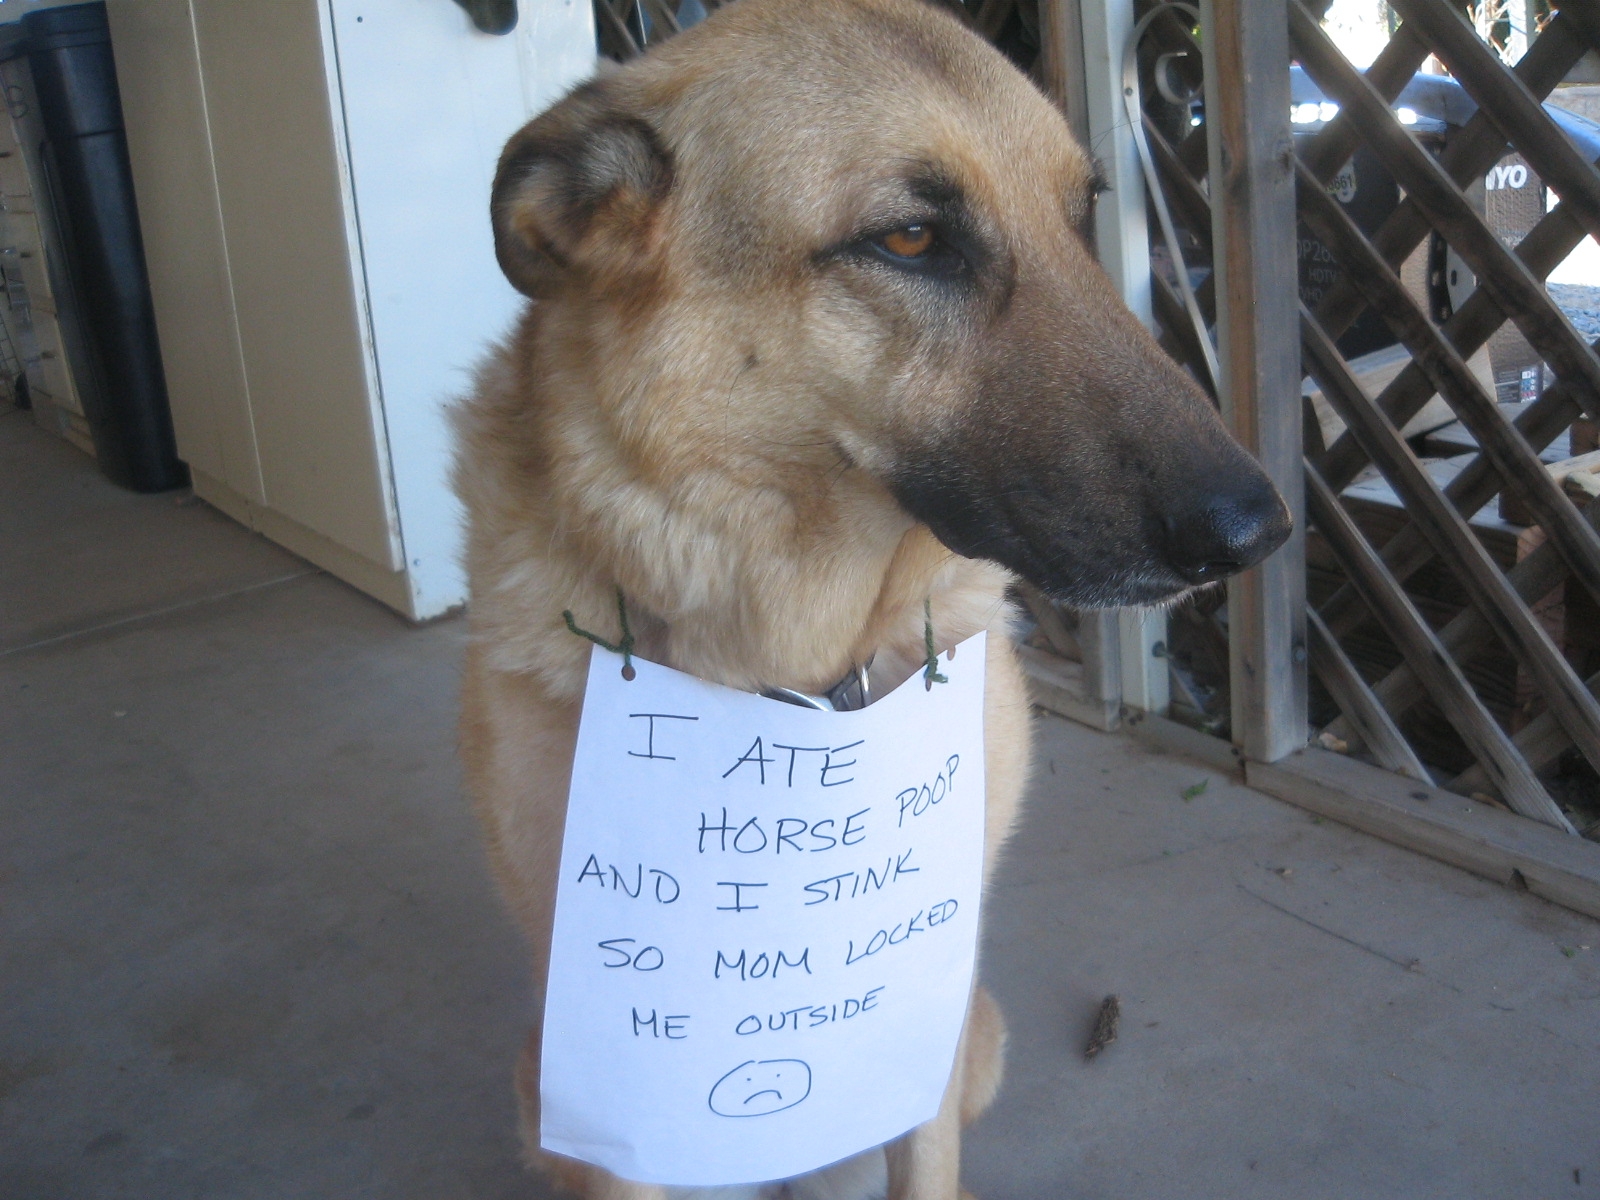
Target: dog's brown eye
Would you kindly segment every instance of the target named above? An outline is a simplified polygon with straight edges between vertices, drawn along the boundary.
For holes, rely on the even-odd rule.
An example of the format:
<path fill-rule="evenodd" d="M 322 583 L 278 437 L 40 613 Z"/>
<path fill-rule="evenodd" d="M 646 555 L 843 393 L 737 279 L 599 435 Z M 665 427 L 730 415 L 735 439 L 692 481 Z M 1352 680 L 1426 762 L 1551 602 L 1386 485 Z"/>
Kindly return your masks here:
<path fill-rule="evenodd" d="M 934 244 L 934 234 L 929 226 L 918 224 L 908 226 L 889 233 L 881 239 L 881 245 L 892 254 L 905 258 L 916 258 L 926 253 Z"/>

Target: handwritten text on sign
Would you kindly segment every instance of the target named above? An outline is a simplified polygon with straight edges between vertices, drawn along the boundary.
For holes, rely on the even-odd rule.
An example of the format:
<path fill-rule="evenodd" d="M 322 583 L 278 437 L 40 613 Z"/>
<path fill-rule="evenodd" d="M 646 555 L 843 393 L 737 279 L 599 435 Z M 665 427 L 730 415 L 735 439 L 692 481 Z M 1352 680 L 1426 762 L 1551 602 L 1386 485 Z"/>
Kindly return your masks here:
<path fill-rule="evenodd" d="M 950 681 L 927 689 L 920 674 L 864 711 L 818 712 L 710 684 L 639 660 L 634 681 L 622 680 L 617 655 L 593 650 L 565 829 L 544 1028 L 541 1138 L 543 1147 L 643 1182 L 705 1186 L 757 1182 L 800 1175 L 892 1139 L 935 1115 L 953 1062 L 971 983 L 977 931 L 984 831 L 983 695 L 985 640 L 979 633 L 940 666 Z"/>

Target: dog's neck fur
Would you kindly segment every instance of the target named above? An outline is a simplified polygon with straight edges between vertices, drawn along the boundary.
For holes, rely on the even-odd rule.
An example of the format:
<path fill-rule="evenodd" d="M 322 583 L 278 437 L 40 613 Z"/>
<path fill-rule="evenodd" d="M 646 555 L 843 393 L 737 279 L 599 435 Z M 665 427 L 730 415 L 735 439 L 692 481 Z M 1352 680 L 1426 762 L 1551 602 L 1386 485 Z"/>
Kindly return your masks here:
<path fill-rule="evenodd" d="M 945 649 L 995 621 L 1008 575 L 993 565 L 955 557 L 900 510 L 884 488 L 864 472 L 826 456 L 809 465 L 790 457 L 757 471 L 719 468 L 684 437 L 671 454 L 644 461 L 634 458 L 612 409 L 594 395 L 596 369 L 579 354 L 552 362 L 536 305 L 511 341 L 484 370 L 478 406 L 463 416 L 459 485 L 479 515 L 468 550 L 477 587 L 472 616 L 475 636 L 491 647 L 495 668 L 535 674 L 556 697 L 581 696 L 589 646 L 572 635 L 549 636 L 569 609 L 580 626 L 608 638 L 617 637 L 616 589 L 625 594 L 640 657 L 747 691 L 779 686 L 817 693 L 852 666 L 875 656 L 874 689 L 878 694 L 906 679 L 924 658 L 924 598 L 932 599 L 936 644 Z"/>

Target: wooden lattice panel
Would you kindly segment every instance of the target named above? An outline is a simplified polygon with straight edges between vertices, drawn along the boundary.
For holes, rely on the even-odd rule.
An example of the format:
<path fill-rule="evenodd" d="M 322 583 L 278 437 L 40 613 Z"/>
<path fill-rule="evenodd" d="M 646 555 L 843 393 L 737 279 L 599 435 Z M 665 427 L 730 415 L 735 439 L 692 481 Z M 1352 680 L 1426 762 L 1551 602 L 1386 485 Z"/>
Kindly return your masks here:
<path fill-rule="evenodd" d="M 1321 553 L 1338 571 L 1308 616 L 1310 666 L 1339 714 L 1323 732 L 1393 770 L 1464 792 L 1491 794 L 1526 816 L 1572 831 L 1574 823 L 1549 794 L 1549 769 L 1572 751 L 1600 772 L 1600 673 L 1585 679 L 1573 668 L 1574 646 L 1552 638 L 1551 594 L 1564 587 L 1584 606 L 1600 598 L 1600 504 L 1578 505 L 1539 457 L 1578 418 L 1600 416 L 1600 358 L 1548 296 L 1542 281 L 1586 233 L 1600 238 L 1600 174 L 1548 116 L 1540 103 L 1588 49 L 1600 47 L 1600 6 L 1588 1 L 1563 5 L 1514 67 L 1506 67 L 1448 0 L 1391 0 L 1400 28 L 1364 74 L 1348 64 L 1302 0 L 1287 0 L 1293 54 L 1338 113 L 1296 149 L 1300 220 L 1342 270 L 1300 322 L 1303 367 L 1346 427 L 1331 445 L 1307 445 L 1307 507 Z M 1177 122 L 1156 103 L 1143 122 L 1169 201 L 1191 244 L 1208 255 L 1211 231 L 1204 128 Z M 1471 202 L 1467 189 L 1514 151 L 1559 200 L 1510 247 Z M 1445 65 L 1477 105 L 1477 114 L 1449 131 L 1435 155 L 1394 112 L 1394 102 L 1430 53 Z M 1508 325 L 1533 348 L 1555 382 L 1510 418 L 1468 360 Z M 1439 324 L 1402 277 L 1405 263 L 1432 238 L 1453 252 L 1477 280 Z M 1336 343 L 1367 312 L 1376 312 L 1411 358 L 1375 395 L 1369 394 Z M 1436 395 L 1443 397 L 1478 449 L 1444 474 L 1424 463 L 1399 431 Z M 1375 230 L 1363 233 L 1339 199 L 1337 178 L 1360 150 L 1396 180 L 1404 198 Z M 1174 291 L 1159 270 L 1153 280 L 1157 314 L 1172 352 L 1198 366 L 1200 344 Z M 1372 467 L 1404 508 L 1399 527 L 1374 528 L 1345 491 Z M 1497 497 L 1529 527 L 1513 537 L 1513 566 L 1497 560 L 1473 518 Z M 1185 23 L 1173 16 L 1151 28 L 1152 52 L 1199 52 Z M 1516 706 L 1486 702 L 1485 662 L 1514 663 Z M 1417 590 L 1421 580 L 1442 575 L 1455 604 L 1439 604 Z M 1208 280 L 1197 297 L 1208 316 L 1213 305 Z M 1295 297 L 1262 297 L 1258 304 L 1295 303 Z"/>

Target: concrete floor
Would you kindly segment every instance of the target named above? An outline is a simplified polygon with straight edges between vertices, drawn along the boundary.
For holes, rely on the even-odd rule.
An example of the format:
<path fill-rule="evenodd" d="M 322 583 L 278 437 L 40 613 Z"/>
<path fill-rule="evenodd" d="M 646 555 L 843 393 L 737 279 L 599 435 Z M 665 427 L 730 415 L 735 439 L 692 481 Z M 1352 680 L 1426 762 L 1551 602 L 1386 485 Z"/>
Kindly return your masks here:
<path fill-rule="evenodd" d="M 518 1169 L 508 1071 L 529 1012 L 518 940 L 492 894 L 460 791 L 451 733 L 461 621 L 413 630 L 375 604 L 193 501 L 127 495 L 102 482 L 82 456 L 11 411 L 0 415 L 0 1161 L 3 1200 L 361 1197 L 506 1200 L 547 1194 Z M 1600 926 L 1248 792 L 1203 768 L 1052 718 L 1039 719 L 1040 769 L 1026 824 L 988 906 L 984 972 L 1012 1019 L 1012 1067 L 998 1107 L 968 1135 L 967 1178 L 981 1200 L 1571 1197 L 1600 1193 Z M 1122 996 L 1122 1038 L 1092 1063 L 1080 1054 L 1101 997 Z"/>

